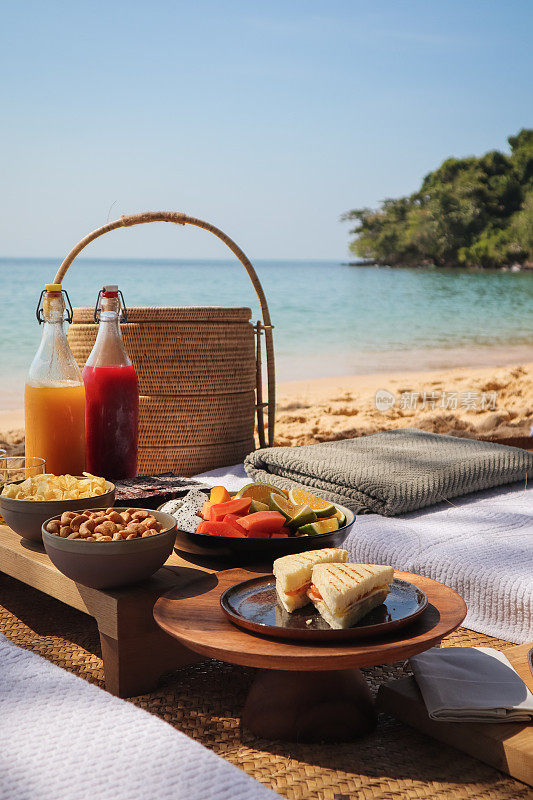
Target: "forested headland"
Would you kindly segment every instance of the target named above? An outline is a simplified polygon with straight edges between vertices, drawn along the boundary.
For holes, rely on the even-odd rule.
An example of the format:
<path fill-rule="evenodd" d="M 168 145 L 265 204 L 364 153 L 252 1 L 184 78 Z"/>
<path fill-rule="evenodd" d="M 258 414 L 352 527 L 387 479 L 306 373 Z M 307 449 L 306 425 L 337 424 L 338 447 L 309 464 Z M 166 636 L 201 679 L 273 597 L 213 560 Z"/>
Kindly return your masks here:
<path fill-rule="evenodd" d="M 517 135 L 508 137 L 509 154 L 494 150 L 479 157 L 449 158 L 423 179 L 420 189 L 409 196 L 384 200 L 378 209 L 363 208 L 347 212 L 341 219 L 357 223 L 350 232 L 354 237 L 349 246 L 353 254 L 378 264 L 396 266 L 433 265 L 440 266 L 503 267 L 515 264 L 533 266 L 533 129 L 522 129 Z"/>

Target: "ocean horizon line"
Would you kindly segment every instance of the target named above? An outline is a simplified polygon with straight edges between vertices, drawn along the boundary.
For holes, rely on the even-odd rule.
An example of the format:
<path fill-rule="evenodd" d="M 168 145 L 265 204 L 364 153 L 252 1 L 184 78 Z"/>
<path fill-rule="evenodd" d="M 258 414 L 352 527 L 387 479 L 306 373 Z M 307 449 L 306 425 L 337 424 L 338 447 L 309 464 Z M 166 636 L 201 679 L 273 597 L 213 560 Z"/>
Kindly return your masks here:
<path fill-rule="evenodd" d="M 78 256 L 75 260 L 81 262 L 113 262 L 142 263 L 148 261 L 155 261 L 168 264 L 180 262 L 193 262 L 202 263 L 206 262 L 231 263 L 241 263 L 237 257 L 212 257 L 208 256 L 202 257 L 180 257 L 172 258 L 155 256 L 137 257 L 123 256 L 119 257 L 111 256 Z M 248 256 L 250 262 L 290 262 L 323 264 L 332 263 L 347 266 L 351 266 L 345 257 L 333 258 L 279 257 L 272 258 L 268 257 L 258 257 L 252 258 Z M 0 255 L 0 267 L 3 262 L 24 261 L 36 261 L 61 264 L 67 254 L 62 257 L 42 256 L 8 256 Z"/>
<path fill-rule="evenodd" d="M 369 268 L 388 272 L 407 271 L 423 271 L 455 274 L 466 273 L 472 274 L 501 272 L 513 275 L 520 272 L 533 273 L 533 267 L 524 264 L 517 270 L 506 267 L 476 267 L 463 265 L 445 266 L 426 264 L 400 264 L 392 265 L 380 264 L 373 261 L 361 262 L 350 261 L 350 256 L 333 258 L 279 257 L 248 257 L 251 263 L 262 267 L 277 266 L 284 264 L 291 265 L 323 266 L 327 265 L 353 269 Z M 242 265 L 237 257 L 225 257 L 197 256 L 191 257 L 131 256 L 77 256 L 74 261 L 84 264 L 144 265 L 148 264 L 158 264 L 162 266 L 184 266 L 191 265 L 208 267 L 215 264 L 226 265 Z M 12 256 L 0 255 L 0 268 L 15 263 L 27 263 L 39 262 L 43 264 L 60 266 L 67 254 L 62 257 L 44 256 Z"/>

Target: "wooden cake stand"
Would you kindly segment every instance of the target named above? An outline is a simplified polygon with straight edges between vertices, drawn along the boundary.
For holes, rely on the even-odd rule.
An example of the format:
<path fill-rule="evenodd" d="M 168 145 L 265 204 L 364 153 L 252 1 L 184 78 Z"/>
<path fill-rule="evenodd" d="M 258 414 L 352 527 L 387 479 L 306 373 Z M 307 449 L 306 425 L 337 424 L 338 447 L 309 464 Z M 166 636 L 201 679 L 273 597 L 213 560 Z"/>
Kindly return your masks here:
<path fill-rule="evenodd" d="M 184 586 L 175 587 L 157 600 L 154 609 L 155 620 L 162 629 L 194 652 L 230 663 L 260 668 L 246 700 L 242 716 L 243 726 L 262 738 L 305 741 L 347 741 L 368 732 L 375 726 L 376 716 L 369 688 L 359 668 L 402 660 L 439 644 L 442 638 L 460 626 L 466 615 L 466 606 L 462 598 L 450 588 L 426 577 L 399 571 L 394 576 L 414 583 L 428 596 L 428 605 L 420 617 L 408 626 L 384 637 L 337 644 L 290 642 L 249 633 L 233 625 L 225 616 L 220 606 L 220 596 L 228 588 L 253 576 L 249 570 L 239 568 L 218 572 L 217 576 L 191 571 L 191 581 Z"/>

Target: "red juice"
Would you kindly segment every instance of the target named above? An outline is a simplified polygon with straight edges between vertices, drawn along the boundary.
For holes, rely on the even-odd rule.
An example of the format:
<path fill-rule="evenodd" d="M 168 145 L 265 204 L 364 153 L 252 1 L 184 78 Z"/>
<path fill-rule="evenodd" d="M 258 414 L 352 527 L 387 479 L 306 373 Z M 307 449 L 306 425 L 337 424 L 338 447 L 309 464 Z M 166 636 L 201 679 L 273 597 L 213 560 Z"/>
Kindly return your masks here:
<path fill-rule="evenodd" d="M 132 364 L 121 366 L 85 366 L 82 373 L 85 386 L 86 406 L 86 457 L 87 471 L 110 480 L 136 477 L 137 473 L 138 399 L 138 380 Z"/>

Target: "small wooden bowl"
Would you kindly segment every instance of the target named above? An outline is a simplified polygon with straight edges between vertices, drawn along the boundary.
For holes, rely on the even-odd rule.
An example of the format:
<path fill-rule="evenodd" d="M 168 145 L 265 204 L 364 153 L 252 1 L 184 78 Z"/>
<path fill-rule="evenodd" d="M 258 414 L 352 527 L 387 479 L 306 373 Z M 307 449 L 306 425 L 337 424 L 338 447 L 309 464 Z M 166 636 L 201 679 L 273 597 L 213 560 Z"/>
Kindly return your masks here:
<path fill-rule="evenodd" d="M 43 522 L 60 515 L 66 511 L 81 511 L 82 509 L 107 508 L 114 505 L 115 485 L 106 480 L 107 491 L 103 494 L 92 497 L 68 500 L 35 501 L 10 498 L 0 495 L 0 512 L 8 526 L 23 538 L 39 542 L 43 539 L 41 533 Z M 76 476 L 81 479 L 86 476 Z M 13 483 L 20 483 L 23 481 L 17 481 Z"/>
<path fill-rule="evenodd" d="M 161 532 L 148 537 L 128 540 L 102 542 L 63 538 L 48 532 L 45 528 L 50 519 L 45 521 L 42 526 L 42 537 L 45 549 L 50 559 L 59 571 L 76 582 L 92 588 L 103 589 L 128 585 L 148 578 L 163 565 L 172 551 L 176 535 L 176 520 L 171 515 L 161 512 L 147 509 L 164 527 Z M 125 511 L 127 507 L 115 507 L 117 512 Z"/>

